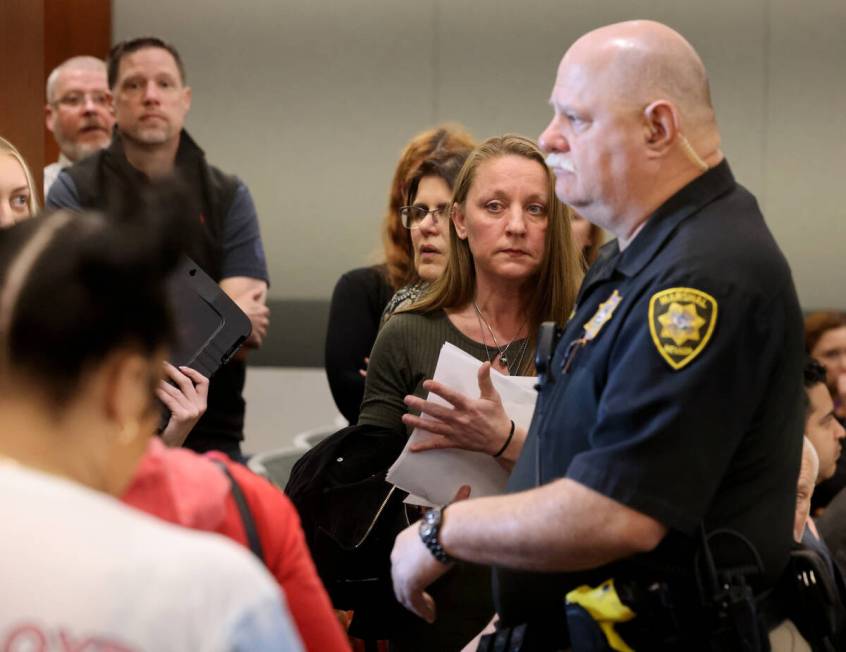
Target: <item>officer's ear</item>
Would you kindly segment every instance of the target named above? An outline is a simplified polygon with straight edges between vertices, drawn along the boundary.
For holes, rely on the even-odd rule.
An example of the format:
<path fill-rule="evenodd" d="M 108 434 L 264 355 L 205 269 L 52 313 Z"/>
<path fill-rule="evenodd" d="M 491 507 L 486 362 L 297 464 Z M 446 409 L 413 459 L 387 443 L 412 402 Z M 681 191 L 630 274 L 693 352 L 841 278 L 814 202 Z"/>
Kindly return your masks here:
<path fill-rule="evenodd" d="M 662 157 L 667 154 L 680 136 L 680 122 L 678 113 L 675 106 L 667 100 L 657 100 L 648 105 L 643 111 L 644 125 L 644 141 L 651 158 Z"/>

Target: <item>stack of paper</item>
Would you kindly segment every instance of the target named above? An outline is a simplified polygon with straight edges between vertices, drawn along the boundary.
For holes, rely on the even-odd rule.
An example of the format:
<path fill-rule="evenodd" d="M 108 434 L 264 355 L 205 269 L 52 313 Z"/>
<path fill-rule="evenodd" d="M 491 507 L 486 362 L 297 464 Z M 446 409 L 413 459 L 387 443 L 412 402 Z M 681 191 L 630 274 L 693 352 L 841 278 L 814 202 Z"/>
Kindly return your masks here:
<path fill-rule="evenodd" d="M 387 480 L 413 495 L 415 499 L 408 501 L 423 504 L 443 505 L 450 502 L 461 485 L 470 485 L 472 497 L 501 494 L 504 490 L 509 475 L 492 456 L 484 453 L 455 449 L 442 449 L 413 453 L 408 448 L 417 441 L 428 439 L 432 434 L 420 428 L 415 428 L 405 448 L 387 474 Z M 482 362 L 450 343 L 445 343 L 441 350 L 433 379 L 472 398 L 479 398 L 478 370 Z M 537 395 L 535 388 L 536 378 L 507 376 L 493 369 L 491 375 L 493 384 L 500 396 L 506 412 L 517 425 L 528 429 L 531 420 Z M 431 392 L 426 400 L 448 406 L 448 402 Z"/>

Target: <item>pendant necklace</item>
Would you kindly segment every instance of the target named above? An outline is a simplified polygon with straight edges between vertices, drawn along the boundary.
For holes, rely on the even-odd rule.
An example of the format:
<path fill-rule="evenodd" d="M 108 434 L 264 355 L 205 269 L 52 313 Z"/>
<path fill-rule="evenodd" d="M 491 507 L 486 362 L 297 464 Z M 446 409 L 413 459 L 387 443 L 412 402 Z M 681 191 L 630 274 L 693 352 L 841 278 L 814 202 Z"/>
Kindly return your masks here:
<path fill-rule="evenodd" d="M 484 336 L 483 322 L 492 338 L 494 345 L 498 352 L 498 357 L 502 365 L 512 374 L 512 369 L 510 368 L 507 356 L 507 352 L 510 346 L 515 340 L 508 342 L 504 347 L 500 347 L 493 331 L 489 323 L 484 317 L 475 301 L 472 302 L 476 313 L 482 335 L 483 344 L 489 361 L 492 361 Z M 514 370 L 518 369 L 525 353 L 528 341 L 528 337 L 523 340 Z M 518 334 L 525 326 L 525 321 L 518 331 Z"/>

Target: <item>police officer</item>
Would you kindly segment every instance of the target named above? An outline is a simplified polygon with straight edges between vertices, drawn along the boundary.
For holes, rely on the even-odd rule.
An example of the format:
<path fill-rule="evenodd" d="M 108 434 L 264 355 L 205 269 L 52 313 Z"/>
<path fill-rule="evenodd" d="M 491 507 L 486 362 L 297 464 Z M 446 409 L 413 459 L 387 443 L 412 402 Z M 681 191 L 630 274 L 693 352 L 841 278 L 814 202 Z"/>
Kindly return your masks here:
<path fill-rule="evenodd" d="M 757 649 L 735 647 L 731 635 L 747 642 L 773 628 L 782 616 L 763 599 L 782 573 L 788 560 L 803 427 L 801 314 L 788 265 L 767 228 L 753 196 L 736 182 L 722 152 L 705 69 L 697 53 L 681 35 L 658 22 L 634 21 L 599 28 L 578 39 L 562 59 L 551 98 L 555 116 L 539 139 L 557 176 L 556 194 L 585 217 L 615 235 L 585 279 L 574 314 L 554 351 L 528 437 L 509 481 L 509 495 L 459 502 L 434 512 L 398 536 L 392 556 L 395 592 L 402 603 L 425 619 L 435 618 L 435 606 L 425 589 L 457 558 L 493 565 L 499 628 L 533 640 L 529 649 L 627 649 Z"/>

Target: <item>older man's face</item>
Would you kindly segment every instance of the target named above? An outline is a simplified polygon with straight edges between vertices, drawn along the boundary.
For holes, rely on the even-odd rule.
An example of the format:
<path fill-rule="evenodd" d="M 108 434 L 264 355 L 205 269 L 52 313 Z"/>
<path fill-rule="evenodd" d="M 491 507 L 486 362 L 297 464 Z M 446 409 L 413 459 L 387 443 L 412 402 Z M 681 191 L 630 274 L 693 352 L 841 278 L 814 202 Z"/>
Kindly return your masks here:
<path fill-rule="evenodd" d="M 817 466 L 812 458 L 815 453 L 806 449 L 811 445 L 805 440 L 797 485 L 797 498 L 794 519 L 794 538 L 796 542 L 801 542 L 807 519 L 810 513 L 811 501 L 817 478 Z"/>
<path fill-rule="evenodd" d="M 553 119 L 538 139 L 543 150 L 553 154 L 548 160 L 557 178 L 556 193 L 563 202 L 572 206 L 589 220 L 619 235 L 616 222 L 621 211 L 638 191 L 637 179 L 638 154 L 643 145 L 644 130 L 640 112 L 617 96 L 608 75 L 597 74 L 597 67 L 584 57 L 571 51 L 562 60 L 550 100 L 554 113 Z"/>
<path fill-rule="evenodd" d="M 76 161 L 110 144 L 115 120 L 105 70 L 83 69 L 68 69 L 61 72 L 55 84 L 54 94 L 47 106 L 46 125 L 53 134 L 62 152 L 72 161 Z"/>

